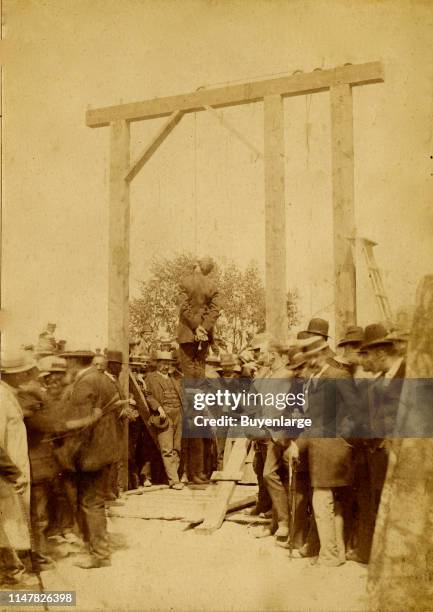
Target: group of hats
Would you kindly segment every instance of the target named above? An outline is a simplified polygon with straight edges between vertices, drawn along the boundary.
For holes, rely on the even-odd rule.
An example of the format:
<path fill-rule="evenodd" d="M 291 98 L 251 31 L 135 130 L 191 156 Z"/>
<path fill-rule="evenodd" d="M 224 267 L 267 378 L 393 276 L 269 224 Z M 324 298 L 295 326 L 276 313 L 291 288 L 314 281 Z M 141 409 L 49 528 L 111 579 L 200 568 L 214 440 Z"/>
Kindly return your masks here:
<path fill-rule="evenodd" d="M 402 330 L 395 330 L 390 333 L 382 323 L 376 323 L 366 326 L 365 330 L 358 326 L 348 326 L 344 337 L 338 342 L 338 346 L 344 346 L 350 344 L 360 347 L 361 350 L 385 345 L 390 345 L 398 341 L 407 341 L 409 336 L 409 332 Z"/>

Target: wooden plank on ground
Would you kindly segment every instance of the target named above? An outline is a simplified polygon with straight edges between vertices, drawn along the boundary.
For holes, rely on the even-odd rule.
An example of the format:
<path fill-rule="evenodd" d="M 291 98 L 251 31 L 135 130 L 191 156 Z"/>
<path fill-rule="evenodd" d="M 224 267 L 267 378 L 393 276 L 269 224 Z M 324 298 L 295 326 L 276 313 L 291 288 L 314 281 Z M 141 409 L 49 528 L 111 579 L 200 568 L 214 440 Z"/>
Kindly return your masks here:
<path fill-rule="evenodd" d="M 204 522 L 196 528 L 196 532 L 200 534 L 210 534 L 220 528 L 223 522 L 228 509 L 229 504 L 236 487 L 236 481 L 224 481 L 217 483 L 217 494 L 215 498 L 207 507 Z M 244 464 L 248 451 L 248 442 L 241 438 L 236 440 L 231 451 L 225 470 L 229 473 L 241 470 Z"/>
<path fill-rule="evenodd" d="M 232 473 L 228 473 L 225 469 L 221 471 L 214 471 L 211 476 L 211 482 L 222 481 L 238 481 L 242 480 L 243 476 L 243 472 L 240 470 L 236 472 Z"/>
<path fill-rule="evenodd" d="M 229 514 L 225 517 L 225 521 L 233 522 L 241 524 L 254 525 L 266 525 L 270 523 L 271 519 L 258 516 L 254 516 L 246 514 L 239 513 L 235 512 L 237 513 Z"/>

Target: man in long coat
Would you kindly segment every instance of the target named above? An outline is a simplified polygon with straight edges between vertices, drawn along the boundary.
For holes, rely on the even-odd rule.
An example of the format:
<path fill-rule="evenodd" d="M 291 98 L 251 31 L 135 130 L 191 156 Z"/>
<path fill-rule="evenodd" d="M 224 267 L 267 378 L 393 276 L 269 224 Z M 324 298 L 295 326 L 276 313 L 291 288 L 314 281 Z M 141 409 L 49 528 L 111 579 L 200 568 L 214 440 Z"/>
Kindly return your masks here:
<path fill-rule="evenodd" d="M 353 415 L 358 412 L 358 395 L 352 378 L 346 370 L 329 365 L 328 345 L 324 339 L 318 338 L 309 347 L 309 351 L 304 354 L 316 370 L 304 389 L 306 396 L 306 416 L 312 420 L 312 426 L 301 435 L 297 445 L 307 444 L 309 473 L 313 491 L 312 502 L 320 543 L 319 564 L 334 566 L 340 565 L 345 562 L 344 513 L 348 508 L 348 489 L 353 483 L 353 448 L 346 438 L 350 438 L 353 426 Z"/>
<path fill-rule="evenodd" d="M 30 469 L 28 455 L 27 436 L 23 418 L 24 414 L 17 398 L 16 388 L 36 373 L 34 364 L 25 362 L 24 358 L 18 355 L 2 355 L 1 362 L 2 379 L 0 383 L 0 448 L 5 452 L 21 474 L 21 492 L 17 491 L 11 483 L 5 478 L 0 478 L 0 553 L 3 564 L 3 579 L 10 584 L 16 584 L 26 580 L 24 566 L 16 551 L 30 551 L 29 517 L 30 501 Z"/>
<path fill-rule="evenodd" d="M 66 357 L 68 372 L 72 375 L 73 381 L 65 393 L 64 400 L 69 412 L 66 416 L 66 424 L 72 435 L 64 441 L 63 454 L 57 454 L 64 466 L 68 465 L 76 472 L 78 500 L 78 506 L 89 542 L 90 558 L 75 564 L 84 569 L 111 566 L 105 510 L 105 489 L 107 468 L 119 460 L 120 439 L 119 416 L 120 410 L 118 406 L 119 395 L 115 385 L 110 379 L 91 365 L 94 355 L 90 350 L 67 351 L 60 356 Z"/>
<path fill-rule="evenodd" d="M 192 273 L 181 280 L 180 286 L 182 297 L 180 306 L 178 330 L 177 337 L 179 345 L 179 357 L 182 374 L 186 379 L 197 378 L 205 379 L 205 372 L 206 358 L 213 339 L 213 330 L 220 313 L 220 308 L 218 302 L 218 289 L 210 275 L 214 267 L 213 261 L 209 258 L 202 258 Z M 202 438 L 188 438 L 187 462 L 189 466 L 189 476 L 192 481 L 199 484 L 207 481 L 204 472 L 204 447 Z"/>

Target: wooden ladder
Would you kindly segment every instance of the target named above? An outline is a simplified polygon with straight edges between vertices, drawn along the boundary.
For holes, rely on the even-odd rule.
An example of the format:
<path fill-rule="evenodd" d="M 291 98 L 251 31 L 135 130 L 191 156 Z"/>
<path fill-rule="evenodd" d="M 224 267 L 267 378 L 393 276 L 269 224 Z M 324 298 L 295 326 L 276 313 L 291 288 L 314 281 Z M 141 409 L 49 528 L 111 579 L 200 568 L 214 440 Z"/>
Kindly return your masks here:
<path fill-rule="evenodd" d="M 356 252 L 359 249 L 364 256 L 366 263 L 368 274 L 372 284 L 373 292 L 375 296 L 382 319 L 391 325 L 393 320 L 393 316 L 389 300 L 385 290 L 381 271 L 376 262 L 375 256 L 372 248 L 377 245 L 377 243 L 367 238 L 356 238 L 350 240 L 355 251 L 354 256 L 354 260 L 357 261 Z"/>

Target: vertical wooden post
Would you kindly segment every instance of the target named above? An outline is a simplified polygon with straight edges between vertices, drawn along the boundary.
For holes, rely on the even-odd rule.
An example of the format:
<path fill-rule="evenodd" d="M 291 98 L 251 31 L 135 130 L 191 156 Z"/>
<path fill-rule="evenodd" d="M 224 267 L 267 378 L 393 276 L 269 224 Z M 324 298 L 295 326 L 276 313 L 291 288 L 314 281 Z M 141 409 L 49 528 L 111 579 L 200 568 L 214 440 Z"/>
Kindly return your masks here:
<path fill-rule="evenodd" d="M 130 155 L 130 134 L 128 122 L 122 120 L 111 123 L 110 152 L 109 204 L 109 294 L 108 317 L 108 349 L 122 351 L 124 363 L 120 377 L 120 383 L 125 397 L 129 397 L 129 369 L 128 365 L 129 349 L 129 232 L 130 220 L 129 185 L 124 178 L 129 167 Z M 123 489 L 127 489 L 128 475 L 128 424 L 126 421 L 123 438 L 123 449 L 119 477 L 120 484 Z"/>
<path fill-rule="evenodd" d="M 352 91 L 350 84 L 342 84 L 330 87 L 331 119 L 333 203 L 334 268 L 335 272 L 335 288 L 334 293 L 335 301 L 336 339 L 340 338 L 344 332 L 346 325 L 356 323 L 356 271 L 349 238 L 355 238 L 354 179 L 353 115 Z"/>
<path fill-rule="evenodd" d="M 288 338 L 287 295 L 286 254 L 285 184 L 284 131 L 283 101 L 281 95 L 271 95 L 264 98 L 264 147 L 265 169 L 265 241 L 266 263 L 266 329 L 280 341 L 284 341 Z"/>

